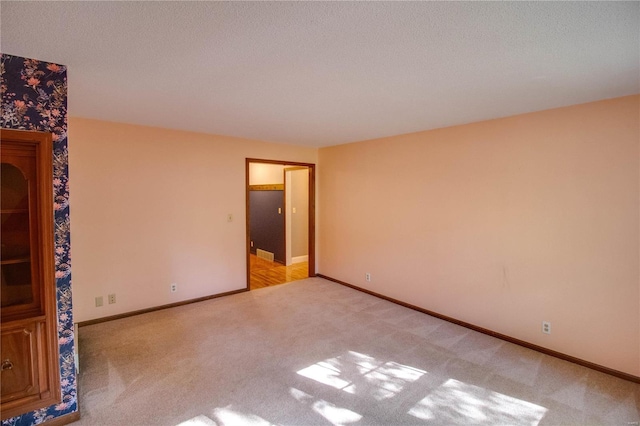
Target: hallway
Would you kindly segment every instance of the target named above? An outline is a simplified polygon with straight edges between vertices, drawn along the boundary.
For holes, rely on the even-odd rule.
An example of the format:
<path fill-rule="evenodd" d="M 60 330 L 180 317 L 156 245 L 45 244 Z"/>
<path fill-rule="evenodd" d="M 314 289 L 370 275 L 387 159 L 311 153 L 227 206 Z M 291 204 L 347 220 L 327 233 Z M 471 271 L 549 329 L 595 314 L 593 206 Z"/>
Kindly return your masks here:
<path fill-rule="evenodd" d="M 276 262 L 271 262 L 267 260 L 259 258 L 256 255 L 250 254 L 250 268 L 251 272 L 250 281 L 250 290 L 281 284 L 306 278 L 308 277 L 308 262 L 304 262 L 293 264 L 288 267 Z"/>

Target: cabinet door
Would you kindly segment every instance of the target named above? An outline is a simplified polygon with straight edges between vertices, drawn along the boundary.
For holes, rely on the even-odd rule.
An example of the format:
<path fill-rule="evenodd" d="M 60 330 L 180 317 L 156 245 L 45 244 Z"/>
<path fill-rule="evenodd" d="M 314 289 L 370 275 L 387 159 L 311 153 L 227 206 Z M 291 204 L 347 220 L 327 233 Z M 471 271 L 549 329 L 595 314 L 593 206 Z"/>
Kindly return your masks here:
<path fill-rule="evenodd" d="M 38 360 L 37 353 L 39 339 L 38 333 L 39 329 L 35 321 L 24 326 L 3 330 L 1 336 L 1 355 L 0 359 L 1 367 L 1 404 L 15 400 L 39 394 Z"/>
<path fill-rule="evenodd" d="M 18 151 L 12 145 L 4 143 L 2 148 L 0 168 L 0 199 L 1 231 L 0 236 L 2 245 L 0 253 L 1 299 L 2 316 L 6 318 L 11 315 L 28 316 L 41 314 L 39 275 L 39 258 L 37 249 L 32 251 L 32 247 L 37 248 L 39 244 L 38 231 L 37 198 L 28 195 L 37 193 L 35 166 L 36 160 L 34 147 L 26 147 Z"/>

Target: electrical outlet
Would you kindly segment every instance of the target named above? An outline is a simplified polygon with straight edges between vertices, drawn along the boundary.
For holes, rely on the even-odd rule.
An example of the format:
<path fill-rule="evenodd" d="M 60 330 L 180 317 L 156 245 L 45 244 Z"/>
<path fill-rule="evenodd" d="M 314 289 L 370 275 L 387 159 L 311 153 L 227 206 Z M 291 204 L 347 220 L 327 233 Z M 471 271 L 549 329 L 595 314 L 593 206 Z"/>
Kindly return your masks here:
<path fill-rule="evenodd" d="M 372 281 L 371 280 L 371 275 L 370 273 L 366 273 L 365 276 L 365 280 L 368 282 Z"/>
<path fill-rule="evenodd" d="M 542 324 L 542 332 L 545 334 L 551 334 L 551 323 L 547 321 L 543 321 Z"/>
<path fill-rule="evenodd" d="M 115 304 L 116 302 L 116 295 L 114 294 L 109 294 L 108 297 L 108 303 L 111 304 Z"/>
<path fill-rule="evenodd" d="M 95 305 L 96 307 L 100 307 L 103 306 L 103 297 L 101 296 L 97 297 L 95 297 Z"/>
<path fill-rule="evenodd" d="M 170 285 L 170 289 L 171 293 L 174 293 L 178 291 L 177 284 L 178 283 L 173 283 Z"/>

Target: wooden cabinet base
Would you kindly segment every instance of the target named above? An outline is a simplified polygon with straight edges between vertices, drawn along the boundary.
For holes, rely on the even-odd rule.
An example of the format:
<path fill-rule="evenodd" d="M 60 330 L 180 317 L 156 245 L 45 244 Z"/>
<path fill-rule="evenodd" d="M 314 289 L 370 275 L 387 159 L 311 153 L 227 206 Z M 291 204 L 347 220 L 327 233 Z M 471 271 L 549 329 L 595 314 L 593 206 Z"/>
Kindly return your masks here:
<path fill-rule="evenodd" d="M 48 367 L 54 363 L 49 358 L 58 353 L 51 354 L 46 350 L 48 340 L 45 316 L 3 323 L 0 335 L 1 343 L 2 381 L 0 385 L 2 390 L 1 403 L 1 418 L 5 419 L 54 404 L 60 401 L 60 388 L 56 377 L 59 370 L 55 366 L 51 372 Z"/>

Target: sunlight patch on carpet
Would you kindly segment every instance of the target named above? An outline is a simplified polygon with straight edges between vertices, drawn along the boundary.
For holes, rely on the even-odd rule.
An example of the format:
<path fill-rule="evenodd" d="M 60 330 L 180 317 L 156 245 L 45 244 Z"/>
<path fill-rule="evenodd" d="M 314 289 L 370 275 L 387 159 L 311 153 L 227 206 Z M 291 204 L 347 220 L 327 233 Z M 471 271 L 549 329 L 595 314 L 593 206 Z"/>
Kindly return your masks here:
<path fill-rule="evenodd" d="M 218 424 L 208 417 L 204 415 L 199 415 L 183 422 L 175 426 L 218 426 L 216 425 Z"/>
<path fill-rule="evenodd" d="M 216 422 L 215 424 L 219 426 L 234 426 L 238 425 L 255 426 L 270 426 L 271 423 L 257 415 L 244 413 L 238 411 L 231 408 L 231 405 L 226 407 L 218 408 L 213 409 L 213 416 Z"/>
<path fill-rule="evenodd" d="M 428 372 L 416 368 L 404 365 L 391 361 L 380 361 L 367 355 L 349 350 L 346 354 L 318 362 L 297 372 L 300 375 L 351 394 L 369 395 L 378 400 L 390 398 L 401 392 L 406 385 L 417 380 Z"/>
<path fill-rule="evenodd" d="M 334 425 L 342 425 L 357 422 L 362 419 L 361 415 L 355 412 L 345 408 L 342 408 L 323 400 L 318 400 L 312 406 L 313 410 L 324 417 Z"/>
<path fill-rule="evenodd" d="M 337 389 L 343 389 L 351 383 L 340 378 L 341 371 L 327 362 L 319 362 L 298 371 L 297 374 L 314 380 L 320 383 L 328 385 Z"/>
<path fill-rule="evenodd" d="M 435 420 L 442 423 L 451 424 L 485 423 L 490 424 L 527 425 L 537 425 L 547 412 L 546 408 L 529 402 L 453 379 L 449 379 L 443 384 L 409 410 L 408 414 L 423 420 Z"/>
<path fill-rule="evenodd" d="M 290 393 L 296 400 L 309 406 L 317 413 L 321 415 L 333 425 L 347 425 L 351 423 L 359 422 L 363 416 L 351 410 L 337 406 L 331 403 L 321 399 L 316 400 L 314 396 L 310 395 L 305 392 L 295 388 L 290 388 Z"/>

